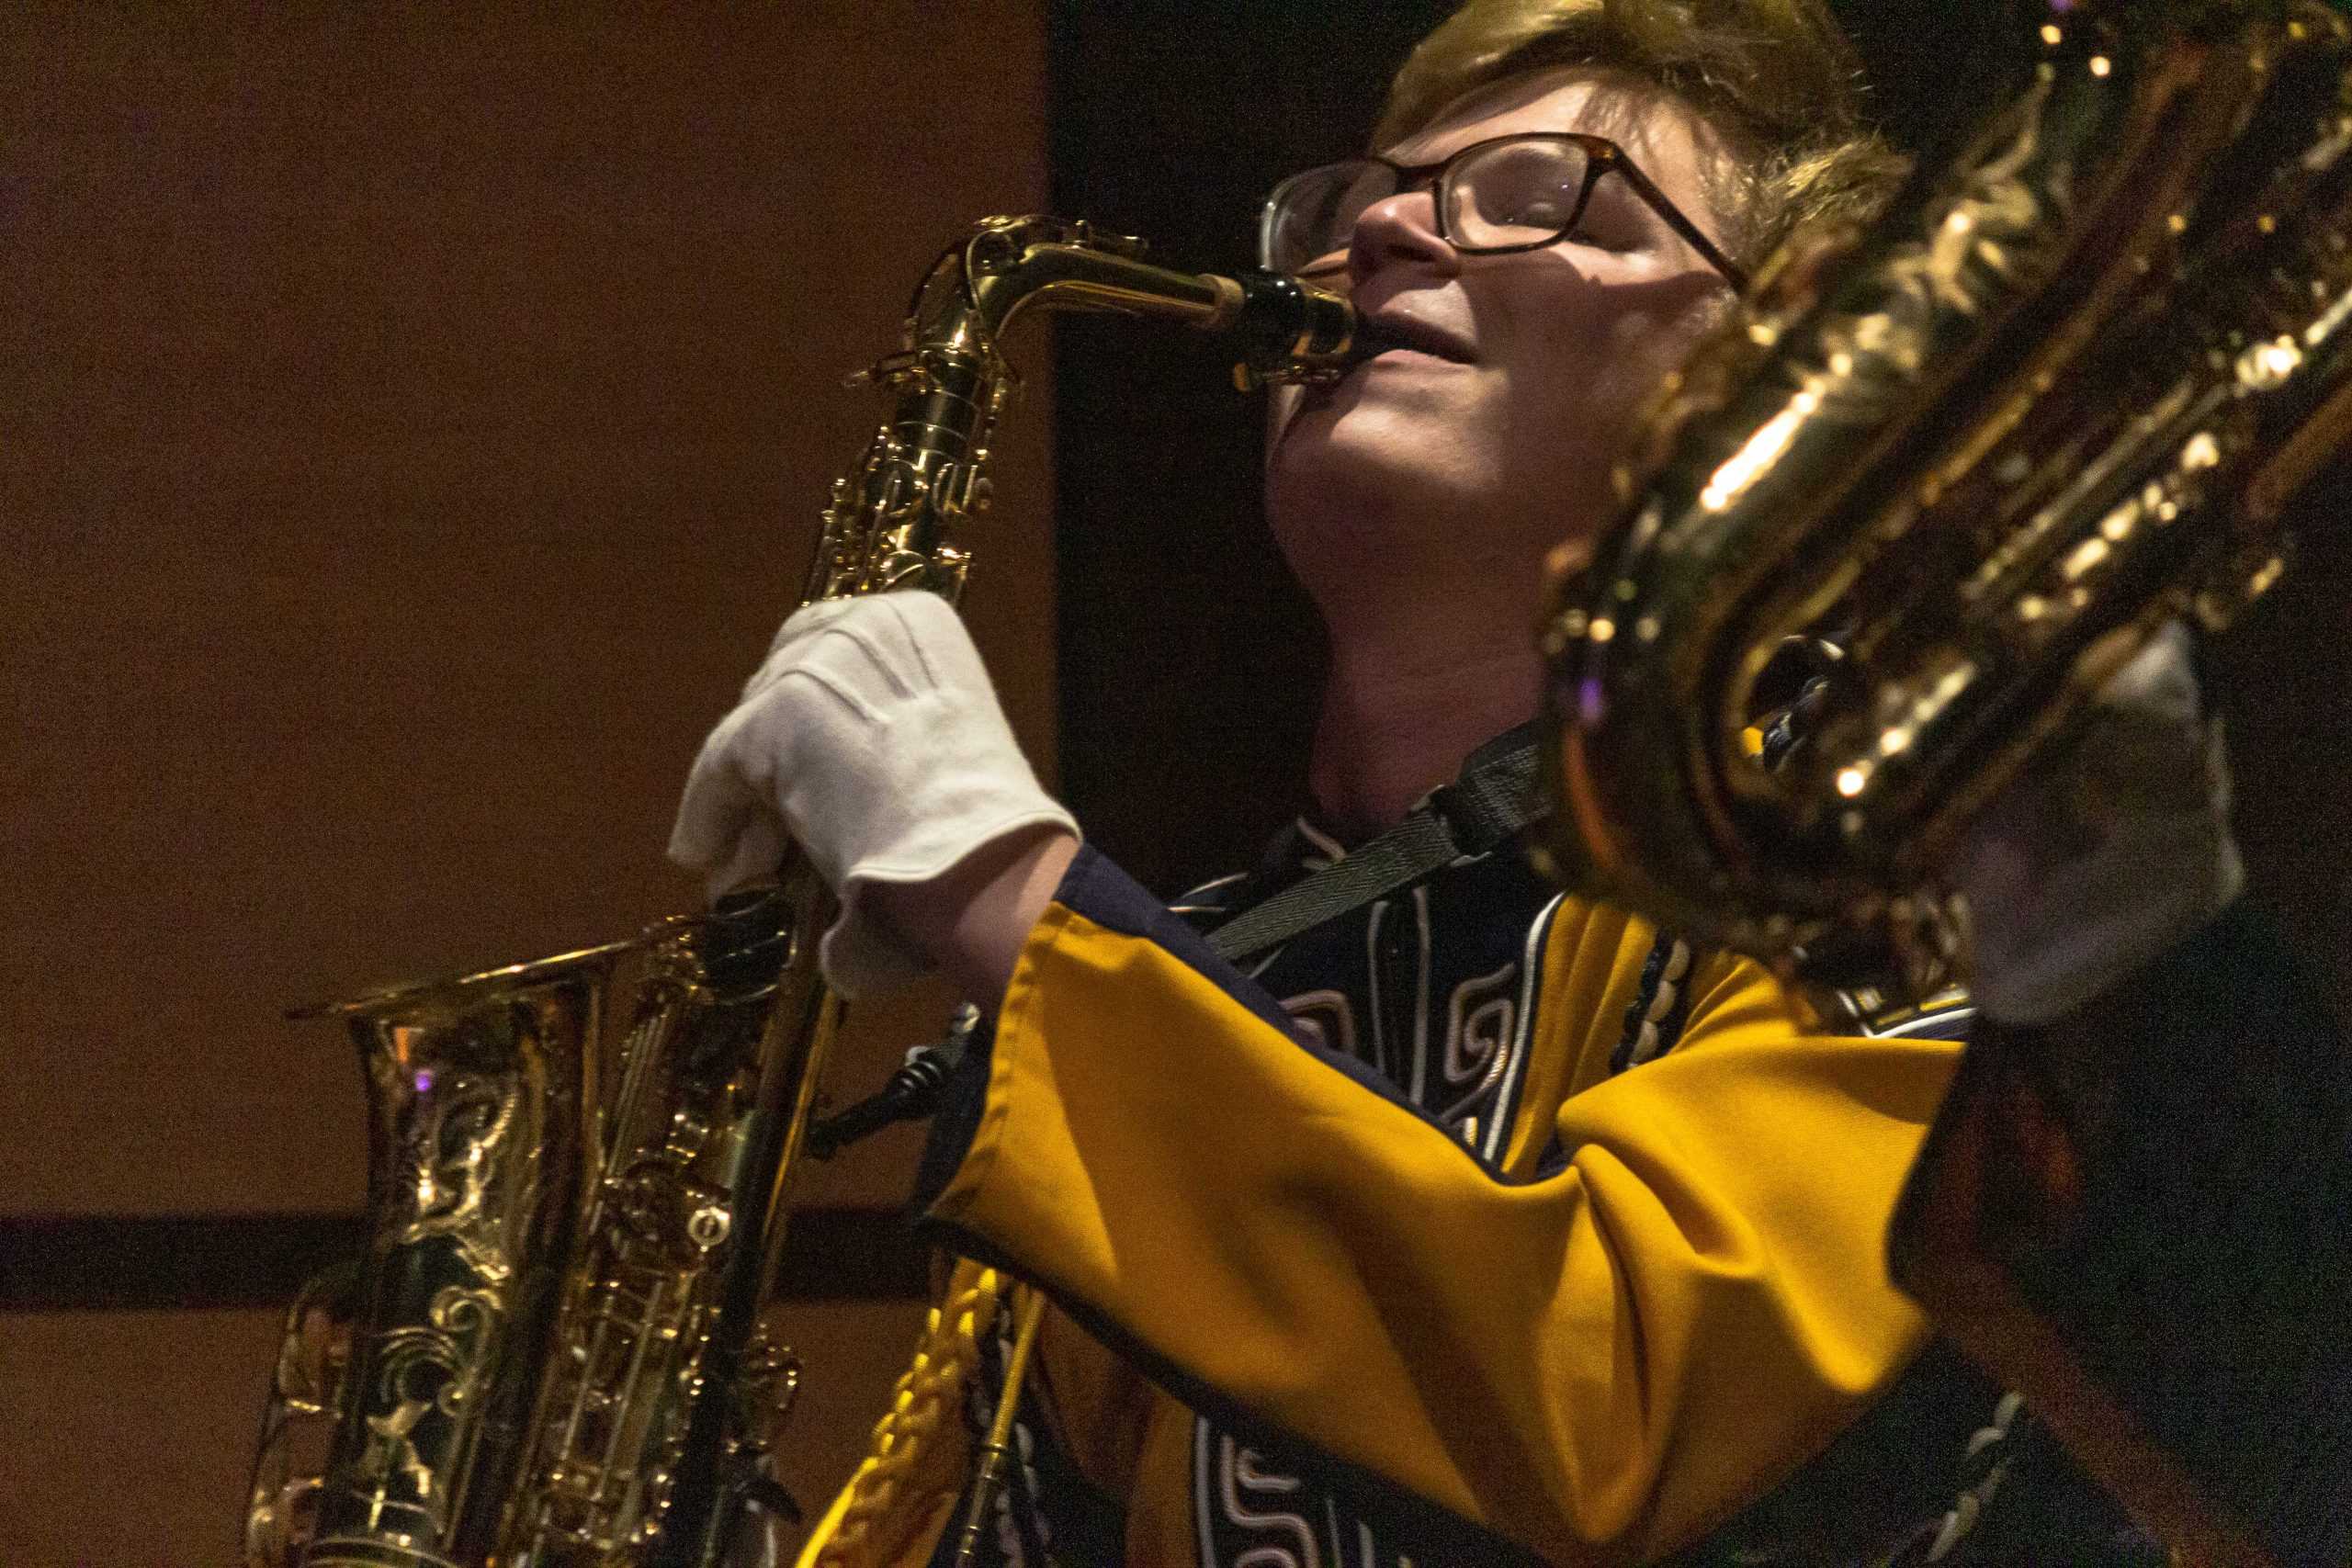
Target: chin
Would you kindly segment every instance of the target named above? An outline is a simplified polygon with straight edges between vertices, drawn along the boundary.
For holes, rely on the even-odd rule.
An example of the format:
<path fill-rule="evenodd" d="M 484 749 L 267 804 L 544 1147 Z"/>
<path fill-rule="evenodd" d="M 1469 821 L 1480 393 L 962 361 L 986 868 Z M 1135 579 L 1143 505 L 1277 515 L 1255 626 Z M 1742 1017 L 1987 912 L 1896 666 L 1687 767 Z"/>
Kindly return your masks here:
<path fill-rule="evenodd" d="M 1330 515 L 1341 527 L 1378 530 L 1390 519 L 1426 527 L 1434 518 L 1489 502 L 1442 454 L 1413 450 L 1409 444 L 1368 438 L 1355 431 L 1297 431 L 1273 453 L 1267 474 L 1267 510 L 1277 521 L 1285 514 Z"/>
<path fill-rule="evenodd" d="M 1355 596 L 1384 583 L 1420 581 L 1434 585 L 1458 570 L 1465 558 L 1485 553 L 1469 536 L 1488 533 L 1509 514 L 1500 498 L 1450 458 L 1458 455 L 1396 442 L 1356 437 L 1354 432 L 1317 430 L 1300 427 L 1275 454 L 1267 477 L 1266 513 L 1276 545 L 1314 597 L 1329 610 L 1332 595 Z"/>
<path fill-rule="evenodd" d="M 1368 378 L 1353 375 L 1335 388 L 1309 393 L 1274 434 L 1268 467 L 1270 505 L 1277 501 L 1316 505 L 1317 492 L 1329 492 L 1322 503 L 1383 510 L 1481 508 L 1499 504 L 1500 462 L 1480 462 L 1479 454 L 1499 452 L 1498 439 L 1476 411 L 1441 388 L 1369 388 Z"/>

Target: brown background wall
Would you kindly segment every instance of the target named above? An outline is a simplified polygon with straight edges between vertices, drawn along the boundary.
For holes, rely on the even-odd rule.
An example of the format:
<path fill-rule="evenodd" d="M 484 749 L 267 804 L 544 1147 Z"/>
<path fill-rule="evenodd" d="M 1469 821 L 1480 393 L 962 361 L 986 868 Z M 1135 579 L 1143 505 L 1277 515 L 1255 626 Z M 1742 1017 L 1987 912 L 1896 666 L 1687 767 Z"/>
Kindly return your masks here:
<path fill-rule="evenodd" d="M 717 14 L 594 7 L 434 10 L 11 6 L 0 26 L 0 640 L 6 741 L 0 744 L 0 1219 L 355 1208 L 364 1156 L 356 1074 L 339 1033 L 280 1022 L 279 1009 L 367 985 L 618 936 L 695 895 L 660 857 L 683 771 L 796 592 L 826 483 L 853 456 L 875 409 L 840 378 L 889 346 L 909 285 L 957 222 L 1044 201 L 1043 33 L 1035 0 L 865 0 Z M 205 1565 L 231 1562 L 275 1314 L 222 1310 L 0 1316 L 0 1562 Z M 973 620 L 1033 753 L 1052 752 L 1049 383 L 1039 344 L 972 592 Z M 845 1474 L 913 1332 L 913 1306 L 826 1303 L 788 1314 L 814 1369 L 802 1490 Z M 901 1195 L 907 1143 L 822 1172 L 818 1201 L 884 1204 Z M 848 1073 L 873 1078 L 944 1009 L 935 995 L 871 1016 Z"/>

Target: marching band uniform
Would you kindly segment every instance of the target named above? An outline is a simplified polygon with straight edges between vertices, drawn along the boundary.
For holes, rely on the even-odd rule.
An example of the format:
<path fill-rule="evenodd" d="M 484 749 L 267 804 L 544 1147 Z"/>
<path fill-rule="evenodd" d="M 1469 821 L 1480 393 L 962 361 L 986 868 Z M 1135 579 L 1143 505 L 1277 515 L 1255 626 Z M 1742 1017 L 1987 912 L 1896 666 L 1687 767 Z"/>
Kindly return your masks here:
<path fill-rule="evenodd" d="M 968 1056 L 927 1159 L 924 1195 L 948 1245 L 1038 1279 L 1078 1321 L 1047 1337 L 1023 1438 L 1029 1463 L 999 1519 L 1004 1560 L 1253 1564 L 1647 1561 L 1705 1536 L 1691 1562 L 1804 1548 L 1808 1562 L 1883 1562 L 1941 1540 L 1962 1495 L 2039 1439 L 2001 1392 L 1929 1340 L 1924 1320 L 1874 1267 L 1896 1190 L 1949 1080 L 1966 1010 L 1950 1007 L 1875 1038 L 1830 1037 L 1753 962 L 1693 953 L 1635 918 L 1548 889 L 1510 851 L 1480 857 L 1295 938 L 1246 976 L 1212 953 L 1193 927 L 1313 870 L 1339 846 L 1302 823 L 1260 869 L 1165 910 L 1103 858 L 1083 851 L 1023 953 L 989 1046 Z M 2144 1541 L 2049 1451 L 2015 1495 L 2060 1483 L 2082 1562 L 2154 1561 Z M 1121 1375 L 1106 1344 L 1155 1382 Z"/>

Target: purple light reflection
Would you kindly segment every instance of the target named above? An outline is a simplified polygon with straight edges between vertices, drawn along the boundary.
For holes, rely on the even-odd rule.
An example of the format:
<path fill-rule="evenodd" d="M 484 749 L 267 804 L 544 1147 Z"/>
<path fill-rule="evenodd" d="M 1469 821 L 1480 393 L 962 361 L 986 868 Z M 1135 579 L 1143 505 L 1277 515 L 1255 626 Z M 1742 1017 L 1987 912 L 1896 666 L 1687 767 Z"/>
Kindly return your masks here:
<path fill-rule="evenodd" d="M 415 1073 L 413 1080 L 415 1091 L 420 1094 L 430 1093 L 435 1082 L 435 1075 L 430 1069 L 420 1069 Z"/>

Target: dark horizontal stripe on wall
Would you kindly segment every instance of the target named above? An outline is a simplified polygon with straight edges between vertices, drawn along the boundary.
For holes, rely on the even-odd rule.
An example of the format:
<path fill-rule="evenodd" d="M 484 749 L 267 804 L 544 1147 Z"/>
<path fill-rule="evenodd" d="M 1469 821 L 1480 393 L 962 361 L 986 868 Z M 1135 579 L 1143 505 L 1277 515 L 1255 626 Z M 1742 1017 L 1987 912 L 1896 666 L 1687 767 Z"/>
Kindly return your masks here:
<path fill-rule="evenodd" d="M 0 1311 L 209 1309 L 283 1306 L 322 1266 L 360 1253 L 366 1243 L 365 1220 L 355 1213 L 273 1213 L 228 1215 L 62 1217 L 0 1220 Z M 928 1290 L 927 1258 L 900 1213 L 886 1210 L 818 1207 L 795 1214 L 777 1293 L 792 1301 L 902 1300 L 922 1297 Z"/>

